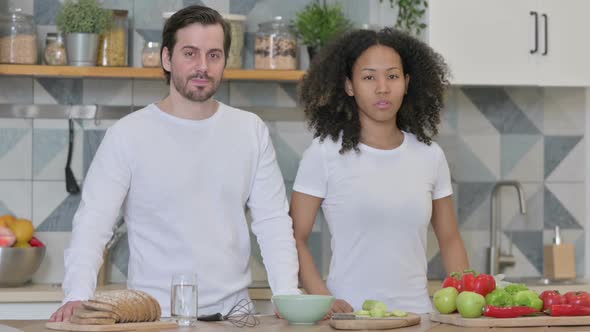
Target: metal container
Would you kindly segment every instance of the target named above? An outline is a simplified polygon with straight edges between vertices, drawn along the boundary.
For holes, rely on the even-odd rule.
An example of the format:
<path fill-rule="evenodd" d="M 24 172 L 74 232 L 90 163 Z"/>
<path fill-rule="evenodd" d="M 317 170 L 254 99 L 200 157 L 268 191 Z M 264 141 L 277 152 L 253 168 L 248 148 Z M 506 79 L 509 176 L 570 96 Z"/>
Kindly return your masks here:
<path fill-rule="evenodd" d="M 40 266 L 45 256 L 46 251 L 46 247 L 15 248 L 8 247 L 0 248 L 0 287 L 16 287 L 24 284 L 32 279 L 32 276 Z"/>
<path fill-rule="evenodd" d="M 72 66 L 96 66 L 97 52 L 99 34 L 80 33 L 70 33 L 66 35 L 66 45 L 68 64 Z"/>

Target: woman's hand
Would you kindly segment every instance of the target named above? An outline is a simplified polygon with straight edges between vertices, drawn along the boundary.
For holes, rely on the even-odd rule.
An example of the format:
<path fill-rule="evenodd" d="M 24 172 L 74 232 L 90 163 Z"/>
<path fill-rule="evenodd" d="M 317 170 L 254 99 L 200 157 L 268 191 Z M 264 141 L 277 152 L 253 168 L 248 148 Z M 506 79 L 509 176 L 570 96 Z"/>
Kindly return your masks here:
<path fill-rule="evenodd" d="M 73 314 L 74 309 L 75 309 L 82 306 L 82 301 L 71 301 L 66 303 L 62 306 L 53 314 L 51 316 L 49 320 L 51 322 L 56 322 L 69 321 L 70 318 Z"/>
<path fill-rule="evenodd" d="M 354 311 L 354 310 L 350 304 L 345 301 L 341 299 L 337 299 L 334 303 L 331 310 L 329 312 L 323 319 L 326 320 L 331 318 L 334 313 L 349 313 Z"/>

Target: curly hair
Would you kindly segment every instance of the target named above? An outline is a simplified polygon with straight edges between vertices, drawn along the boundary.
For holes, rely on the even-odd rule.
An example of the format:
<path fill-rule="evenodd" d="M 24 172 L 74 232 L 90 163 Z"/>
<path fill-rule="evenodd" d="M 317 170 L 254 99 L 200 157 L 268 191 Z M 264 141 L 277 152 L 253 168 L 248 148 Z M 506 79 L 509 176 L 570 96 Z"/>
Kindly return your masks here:
<path fill-rule="evenodd" d="M 430 145 L 433 137 L 438 133 L 437 126 L 440 122 L 440 112 L 444 105 L 445 90 L 448 86 L 448 69 L 442 57 L 426 44 L 404 32 L 390 28 L 385 28 L 379 31 L 363 30 L 355 30 L 345 34 L 322 50 L 313 60 L 299 87 L 299 100 L 304 109 L 309 127 L 314 132 L 314 138 L 319 137 L 321 142 L 328 136 L 336 142 L 342 136 L 341 154 L 353 149 L 358 153 L 361 130 L 358 107 L 354 98 L 346 94 L 344 86 L 347 78 L 352 80 L 352 73 L 354 64 L 364 51 L 375 45 L 382 45 L 394 49 L 401 57 L 404 74 L 409 74 L 410 80 L 407 93 L 396 116 L 397 128 L 416 135 L 418 140 Z"/>

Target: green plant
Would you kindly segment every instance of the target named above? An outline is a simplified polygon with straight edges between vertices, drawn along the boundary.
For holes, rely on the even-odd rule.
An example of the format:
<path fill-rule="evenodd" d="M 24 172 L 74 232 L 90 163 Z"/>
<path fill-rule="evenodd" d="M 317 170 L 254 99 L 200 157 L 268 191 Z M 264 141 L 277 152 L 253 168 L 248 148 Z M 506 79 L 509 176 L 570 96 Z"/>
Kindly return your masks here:
<path fill-rule="evenodd" d="M 418 35 L 427 26 L 421 20 L 425 13 L 426 9 L 428 6 L 428 0 L 389 0 L 391 7 L 394 8 L 397 4 L 398 10 L 398 17 L 395 26 L 397 28 Z M 378 1 L 383 2 L 383 0 Z"/>
<path fill-rule="evenodd" d="M 72 0 L 66 0 L 61 9 L 57 17 L 57 24 L 58 30 L 64 33 L 94 33 L 99 34 L 109 27 L 112 20 L 112 12 L 109 10 L 101 8 L 100 4 L 95 0 L 79 0 L 75 2 Z"/>
<path fill-rule="evenodd" d="M 320 47 L 324 45 L 333 38 L 351 28 L 352 24 L 343 14 L 341 6 L 337 5 L 330 5 L 315 3 L 315 2 L 306 6 L 305 9 L 297 13 L 294 22 L 295 29 L 298 35 L 308 47 Z"/>

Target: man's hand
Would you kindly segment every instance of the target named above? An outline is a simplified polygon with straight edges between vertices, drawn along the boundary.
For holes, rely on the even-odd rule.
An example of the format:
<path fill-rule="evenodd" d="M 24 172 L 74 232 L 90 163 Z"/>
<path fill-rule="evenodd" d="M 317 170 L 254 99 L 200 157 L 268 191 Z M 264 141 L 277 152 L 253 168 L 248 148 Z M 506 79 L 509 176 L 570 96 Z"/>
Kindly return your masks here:
<path fill-rule="evenodd" d="M 62 306 L 53 314 L 51 316 L 49 320 L 51 322 L 56 322 L 69 321 L 70 318 L 73 314 L 74 309 L 78 308 L 82 306 L 82 301 L 71 301 L 66 303 Z"/>

